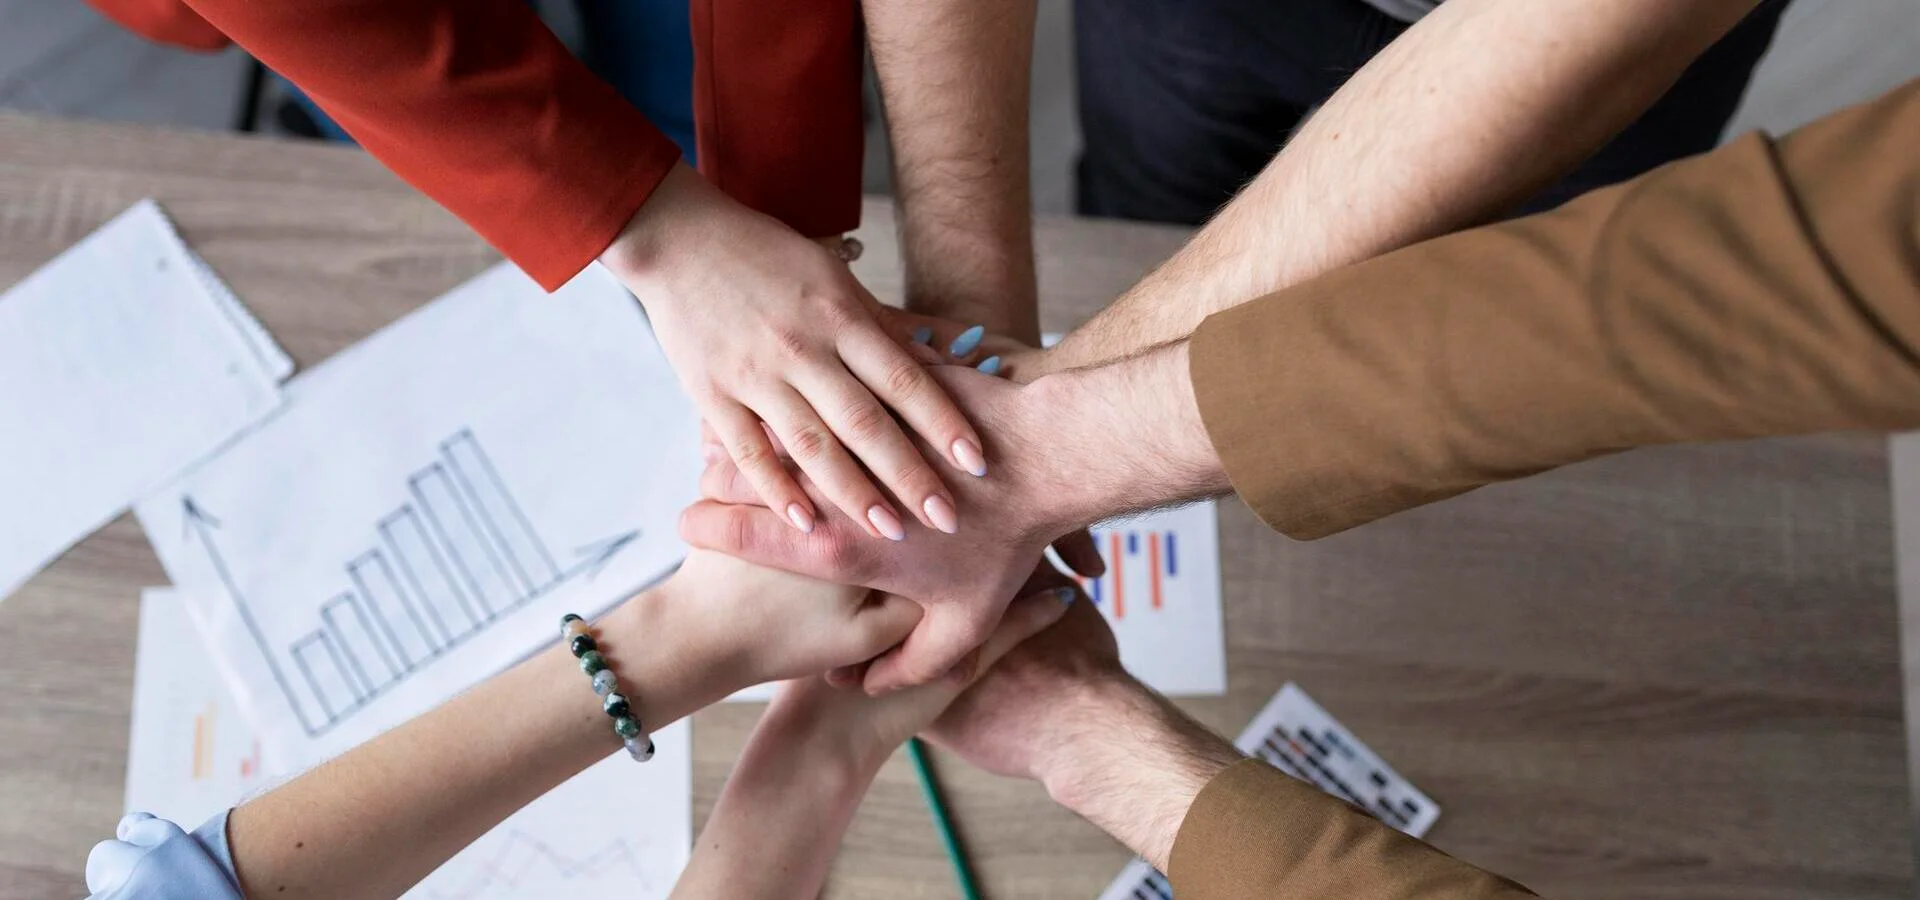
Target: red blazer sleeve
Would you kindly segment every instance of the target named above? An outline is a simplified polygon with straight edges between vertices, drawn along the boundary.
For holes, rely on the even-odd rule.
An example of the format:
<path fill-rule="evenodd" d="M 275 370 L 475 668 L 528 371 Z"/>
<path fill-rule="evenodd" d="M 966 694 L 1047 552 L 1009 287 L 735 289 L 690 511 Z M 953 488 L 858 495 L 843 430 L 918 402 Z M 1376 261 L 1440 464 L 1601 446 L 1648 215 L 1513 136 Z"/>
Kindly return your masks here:
<path fill-rule="evenodd" d="M 200 17 L 301 88 L 370 152 L 396 173 L 453 212 L 548 290 L 559 286 L 597 258 L 681 156 L 676 146 L 612 89 L 575 60 L 523 0 L 185 0 Z"/>

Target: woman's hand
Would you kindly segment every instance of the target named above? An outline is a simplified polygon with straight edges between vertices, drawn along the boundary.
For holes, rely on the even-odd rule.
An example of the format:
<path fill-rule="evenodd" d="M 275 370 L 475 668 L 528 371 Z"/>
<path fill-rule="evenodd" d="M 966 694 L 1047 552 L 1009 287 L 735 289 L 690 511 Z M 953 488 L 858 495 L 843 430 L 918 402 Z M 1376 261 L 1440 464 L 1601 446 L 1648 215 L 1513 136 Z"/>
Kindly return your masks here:
<path fill-rule="evenodd" d="M 919 605 L 903 598 L 872 592 L 865 588 L 841 586 L 750 564 L 723 554 L 695 549 L 660 591 L 635 599 L 635 615 L 611 614 L 609 626 L 627 630 L 640 643 L 683 658 L 678 669 L 709 673 L 715 684 L 705 692 L 720 695 L 754 684 L 813 675 L 871 658 L 904 639 L 923 615 Z"/>
<path fill-rule="evenodd" d="M 952 495 L 930 461 L 938 455 L 955 468 L 981 477 L 987 470 L 981 440 L 959 409 L 876 317 L 880 306 L 834 254 L 776 221 L 734 202 L 684 165 L 669 175 L 601 258 L 643 304 L 665 353 L 697 407 L 763 502 L 799 531 L 810 533 L 819 513 L 783 465 L 765 426 L 829 501 L 872 536 L 902 541 L 906 533 L 889 491 L 921 525 L 951 534 L 958 528 Z M 933 449 L 924 456 L 901 427 L 902 423 Z"/>

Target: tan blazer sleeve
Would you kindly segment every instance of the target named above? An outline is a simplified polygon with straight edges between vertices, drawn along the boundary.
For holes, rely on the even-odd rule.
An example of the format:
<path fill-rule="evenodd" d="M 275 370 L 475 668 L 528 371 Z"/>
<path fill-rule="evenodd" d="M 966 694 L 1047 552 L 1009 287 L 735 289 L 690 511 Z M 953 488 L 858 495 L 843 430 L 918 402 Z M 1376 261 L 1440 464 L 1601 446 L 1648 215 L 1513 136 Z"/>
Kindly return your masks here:
<path fill-rule="evenodd" d="M 1232 898 L 1286 898 L 1290 900 L 1413 900 L 1490 900 L 1536 896 L 1526 888 L 1458 860 L 1401 833 L 1257 759 L 1247 759 L 1215 776 L 1195 799 L 1180 827 L 1166 873 L 1179 900 L 1228 900 Z"/>
<path fill-rule="evenodd" d="M 1633 447 L 1844 429 L 1895 429 L 1920 426 L 1920 85 L 1917 80 L 1874 102 L 1835 113 L 1776 142 L 1755 134 L 1574 201 L 1557 211 L 1450 235 L 1392 253 L 1212 316 L 1194 333 L 1190 372 L 1202 417 L 1236 490 L 1272 527 L 1297 538 L 1312 539 L 1478 487 Z"/>

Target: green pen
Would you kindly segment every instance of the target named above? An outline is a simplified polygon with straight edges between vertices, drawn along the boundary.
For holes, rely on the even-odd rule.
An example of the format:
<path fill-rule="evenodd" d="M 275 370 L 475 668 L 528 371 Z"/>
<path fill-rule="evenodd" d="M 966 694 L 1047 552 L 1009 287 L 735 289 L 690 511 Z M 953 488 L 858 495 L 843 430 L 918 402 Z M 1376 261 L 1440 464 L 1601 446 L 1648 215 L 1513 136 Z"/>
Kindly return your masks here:
<path fill-rule="evenodd" d="M 951 863 L 961 896 L 966 900 L 979 900 L 979 894 L 969 867 L 964 856 L 947 810 L 936 783 L 927 759 L 924 744 L 917 736 L 907 742 L 906 749 L 913 766 L 936 829 Z"/>

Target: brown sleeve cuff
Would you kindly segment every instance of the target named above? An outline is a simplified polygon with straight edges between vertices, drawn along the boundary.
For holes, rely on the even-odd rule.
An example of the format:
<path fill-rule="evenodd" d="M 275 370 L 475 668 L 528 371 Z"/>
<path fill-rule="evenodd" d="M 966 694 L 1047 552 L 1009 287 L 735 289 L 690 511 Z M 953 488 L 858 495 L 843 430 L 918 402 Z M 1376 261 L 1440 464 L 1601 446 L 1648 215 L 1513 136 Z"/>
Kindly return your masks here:
<path fill-rule="evenodd" d="M 1168 875 L 1180 900 L 1215 900 L 1286 897 L 1290 900 L 1332 900 L 1340 898 L 1485 900 L 1534 896 L 1524 887 L 1462 862 L 1401 833 L 1257 759 L 1247 759 L 1221 772 L 1197 795 L 1180 828 L 1169 859 Z"/>
<path fill-rule="evenodd" d="M 1321 305 L 1308 297 L 1329 293 L 1311 283 L 1213 314 L 1195 331 L 1190 344 L 1190 377 L 1202 421 L 1236 493 L 1269 527 L 1297 540 L 1318 539 L 1398 511 L 1411 502 L 1396 491 L 1397 480 L 1377 477 L 1378 468 L 1357 458 L 1362 447 L 1377 453 L 1393 446 L 1381 439 L 1386 429 L 1369 427 L 1373 413 L 1353 396 L 1364 390 L 1367 403 L 1385 403 L 1403 408 L 1376 412 L 1416 420 L 1432 415 L 1368 386 L 1395 373 L 1354 371 L 1352 380 L 1337 382 L 1327 370 L 1345 365 L 1352 369 L 1352 359 L 1309 328 Z M 1407 472 L 1388 460 L 1388 471 Z M 1333 384 L 1342 386 L 1339 394 L 1327 389 Z"/>

